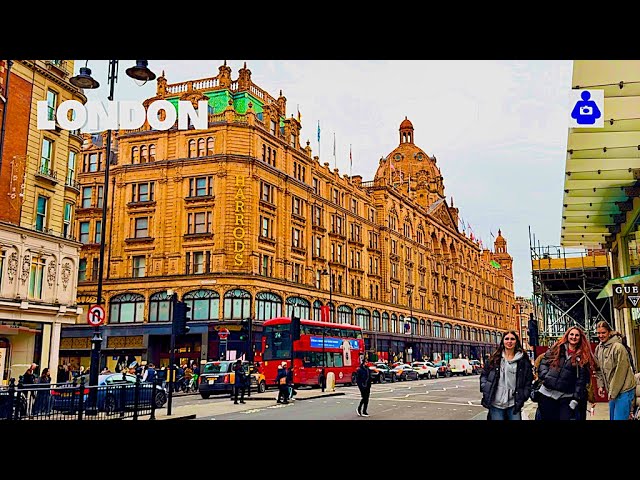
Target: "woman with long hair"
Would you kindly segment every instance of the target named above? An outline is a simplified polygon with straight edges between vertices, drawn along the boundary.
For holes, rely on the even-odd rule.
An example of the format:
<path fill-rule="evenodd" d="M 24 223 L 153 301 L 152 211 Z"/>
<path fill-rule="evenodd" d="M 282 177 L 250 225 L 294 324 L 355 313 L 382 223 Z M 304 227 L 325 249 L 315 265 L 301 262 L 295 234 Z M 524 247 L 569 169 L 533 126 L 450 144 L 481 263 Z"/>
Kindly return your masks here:
<path fill-rule="evenodd" d="M 600 396 L 604 396 L 605 388 L 608 393 L 610 420 L 625 420 L 630 418 L 636 384 L 633 371 L 631 355 L 623 343 L 619 332 L 613 331 L 610 325 L 605 321 L 601 321 L 596 324 L 596 332 L 600 342 L 597 346 L 595 351 L 600 367 L 597 373 L 598 392 Z"/>
<path fill-rule="evenodd" d="M 500 344 L 496 350 L 485 363 L 480 376 L 480 390 L 483 396 L 480 404 L 489 410 L 489 420 L 521 420 L 521 411 L 530 394 L 533 377 L 533 368 L 530 360 L 523 348 L 518 335 L 515 331 L 511 330 L 503 334 Z"/>
<path fill-rule="evenodd" d="M 541 384 L 539 391 L 539 408 L 541 420 L 585 420 L 583 410 L 587 400 L 587 390 L 591 377 L 592 372 L 596 370 L 597 362 L 591 351 L 590 344 L 583 330 L 577 326 L 572 326 L 564 334 L 550 349 L 545 352 L 537 374 Z"/>

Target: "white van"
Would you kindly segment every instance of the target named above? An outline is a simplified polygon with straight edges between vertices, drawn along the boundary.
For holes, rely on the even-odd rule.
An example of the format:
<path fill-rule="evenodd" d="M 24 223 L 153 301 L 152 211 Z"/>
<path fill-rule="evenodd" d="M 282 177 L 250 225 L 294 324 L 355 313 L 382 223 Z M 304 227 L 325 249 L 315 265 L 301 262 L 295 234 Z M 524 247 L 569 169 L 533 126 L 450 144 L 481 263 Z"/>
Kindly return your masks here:
<path fill-rule="evenodd" d="M 450 365 L 452 375 L 463 375 L 465 376 L 473 374 L 473 368 L 470 363 L 468 359 L 457 358 L 449 359 L 449 367 Z"/>

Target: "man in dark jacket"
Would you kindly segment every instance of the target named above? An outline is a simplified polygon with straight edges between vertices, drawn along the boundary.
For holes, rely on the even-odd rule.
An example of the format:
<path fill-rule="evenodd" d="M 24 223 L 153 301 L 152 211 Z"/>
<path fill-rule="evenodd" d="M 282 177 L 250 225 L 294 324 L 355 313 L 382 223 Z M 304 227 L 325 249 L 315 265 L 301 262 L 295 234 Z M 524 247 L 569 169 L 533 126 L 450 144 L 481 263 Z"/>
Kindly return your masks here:
<path fill-rule="evenodd" d="M 242 360 L 238 359 L 235 364 L 233 368 L 234 374 L 234 404 L 238 404 L 238 391 L 240 391 L 240 403 L 244 404 L 245 384 L 245 375 L 242 363 Z"/>
<path fill-rule="evenodd" d="M 278 393 L 277 403 L 288 404 L 289 391 L 287 383 L 287 368 L 286 370 L 287 363 L 282 361 L 282 364 L 278 366 L 277 376 L 276 377 L 275 382 L 279 389 L 279 395 Z"/>
<path fill-rule="evenodd" d="M 366 360 L 363 358 L 359 367 L 356 373 L 356 380 L 361 396 L 361 400 L 356 410 L 358 416 L 368 417 L 369 415 L 367 412 L 371 386 L 371 373 L 366 363 Z"/>

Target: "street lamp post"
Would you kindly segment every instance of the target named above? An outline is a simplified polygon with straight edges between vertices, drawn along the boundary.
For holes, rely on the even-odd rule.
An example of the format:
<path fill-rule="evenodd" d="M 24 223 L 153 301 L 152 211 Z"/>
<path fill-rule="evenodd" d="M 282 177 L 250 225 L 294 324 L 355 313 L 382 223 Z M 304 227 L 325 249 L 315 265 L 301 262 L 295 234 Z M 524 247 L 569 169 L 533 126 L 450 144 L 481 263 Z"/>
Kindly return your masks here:
<path fill-rule="evenodd" d="M 104 265 L 107 212 L 107 203 L 109 183 L 109 169 L 111 161 L 111 147 L 112 129 L 107 129 L 105 169 L 103 188 L 103 198 L 99 257 L 97 287 L 97 304 L 103 304 L 102 294 L 103 284 Z M 100 326 L 96 326 L 91 340 L 92 346 L 89 384 L 93 386 L 97 385 L 100 366 L 101 337 Z M 86 67 L 81 67 L 78 75 L 69 79 L 70 83 L 79 88 L 88 89 L 97 89 L 100 85 L 91 75 L 91 70 Z M 135 66 L 126 70 L 127 75 L 135 80 L 148 81 L 156 78 L 155 74 L 147 68 L 147 60 L 138 60 Z M 109 93 L 108 101 L 113 101 L 115 84 L 118 72 L 118 60 L 109 60 L 109 71 L 108 75 Z M 95 407 L 97 395 L 95 389 L 91 389 L 89 405 Z"/>
<path fill-rule="evenodd" d="M 412 290 L 410 287 L 407 291 L 409 305 L 410 311 L 409 323 L 410 327 L 410 344 L 413 348 L 414 347 L 413 342 L 413 333 L 414 325 L 413 327 L 412 306 Z M 409 348 L 407 351 L 410 357 L 410 361 L 413 361 L 413 349 Z"/>
<path fill-rule="evenodd" d="M 327 327 L 323 326 L 322 333 L 322 379 L 323 379 L 321 387 L 323 392 L 325 391 L 326 379 L 325 371 L 326 365 L 325 340 L 325 333 Z M 332 300 L 332 289 L 333 291 L 331 268 L 330 263 L 328 263 L 328 272 L 325 268 L 321 274 L 322 275 L 329 275 L 329 321 L 332 322 L 333 318 L 332 313 L 332 309 L 333 305 Z"/>

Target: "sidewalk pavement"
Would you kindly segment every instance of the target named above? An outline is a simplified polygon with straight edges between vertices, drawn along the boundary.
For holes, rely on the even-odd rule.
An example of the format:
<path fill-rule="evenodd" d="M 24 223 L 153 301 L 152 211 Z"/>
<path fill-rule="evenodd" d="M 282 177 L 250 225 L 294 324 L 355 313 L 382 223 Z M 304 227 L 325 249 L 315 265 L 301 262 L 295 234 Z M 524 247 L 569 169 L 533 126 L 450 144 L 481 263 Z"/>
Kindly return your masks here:
<path fill-rule="evenodd" d="M 194 395 L 198 400 L 197 404 L 185 405 L 176 406 L 175 402 L 175 395 L 173 398 L 171 416 L 167 415 L 167 406 L 156 411 L 156 420 L 185 420 L 194 419 L 198 417 L 240 412 L 256 408 L 256 405 L 263 406 L 265 402 L 270 402 L 276 405 L 276 399 L 278 392 L 277 388 L 271 388 L 263 393 L 252 392 L 250 397 L 245 394 L 245 404 L 234 404 L 230 399 L 229 394 L 223 394 L 213 395 L 208 400 L 203 399 L 197 394 Z M 326 389 L 324 393 L 320 388 L 297 388 L 296 401 L 303 401 L 307 399 L 342 395 L 346 395 L 344 391 L 333 391 Z"/>
<path fill-rule="evenodd" d="M 590 409 L 592 404 L 588 402 L 587 411 L 587 420 L 609 420 L 609 407 L 608 402 L 599 402 L 594 404 L 594 416 L 590 415 Z M 522 420 L 535 420 L 535 414 L 537 407 L 537 403 L 535 403 L 530 400 L 528 400 L 525 404 L 522 411 Z"/>

